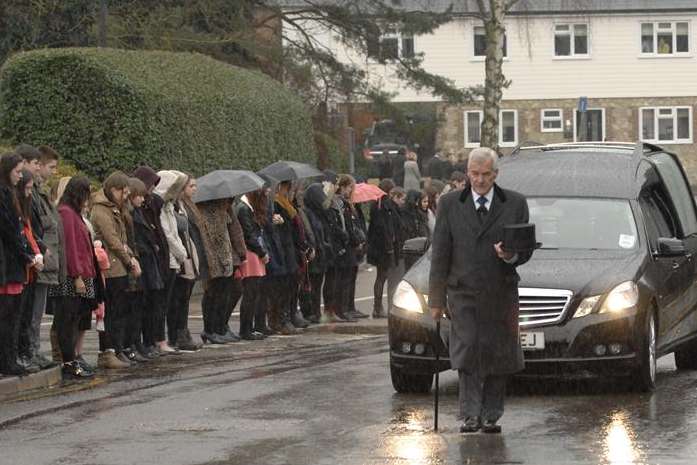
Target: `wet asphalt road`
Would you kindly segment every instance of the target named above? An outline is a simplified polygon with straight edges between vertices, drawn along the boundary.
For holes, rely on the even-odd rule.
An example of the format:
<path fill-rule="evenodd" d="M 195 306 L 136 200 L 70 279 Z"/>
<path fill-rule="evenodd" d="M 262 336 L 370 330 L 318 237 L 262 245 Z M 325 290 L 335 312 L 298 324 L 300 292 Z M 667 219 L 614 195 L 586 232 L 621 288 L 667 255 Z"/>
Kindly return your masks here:
<path fill-rule="evenodd" d="M 457 379 L 452 371 L 441 375 L 441 432 L 432 432 L 433 416 L 431 396 L 395 394 L 390 384 L 386 336 L 354 336 L 335 334 L 305 334 L 200 351 L 195 354 L 167 357 L 150 366 L 147 373 L 132 371 L 95 379 L 90 385 L 70 384 L 55 391 L 33 394 L 32 398 L 0 404 L 0 465 L 83 464 L 220 464 L 316 464 L 384 464 L 407 465 L 478 464 L 697 464 L 697 372 L 676 372 L 672 356 L 660 359 L 657 391 L 651 394 L 630 393 L 613 383 L 571 384 L 527 381 L 515 383 L 508 395 L 502 435 L 460 435 L 457 431 Z"/>

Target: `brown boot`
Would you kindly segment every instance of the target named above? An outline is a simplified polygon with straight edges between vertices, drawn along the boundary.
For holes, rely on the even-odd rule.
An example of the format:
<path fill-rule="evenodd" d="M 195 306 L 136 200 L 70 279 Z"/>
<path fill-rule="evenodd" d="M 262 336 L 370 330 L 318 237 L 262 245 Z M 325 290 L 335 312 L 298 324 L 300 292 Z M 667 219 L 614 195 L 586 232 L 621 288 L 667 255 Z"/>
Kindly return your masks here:
<path fill-rule="evenodd" d="M 57 332 L 53 328 L 50 331 L 50 340 L 52 356 L 52 359 L 54 362 L 61 363 L 63 362 L 62 358 L 62 354 L 60 348 L 60 344 L 59 344 Z"/>
<path fill-rule="evenodd" d="M 97 364 L 99 368 L 108 369 L 121 369 L 130 367 L 130 363 L 128 364 L 120 360 L 113 351 L 107 351 L 99 353 L 98 358 L 98 362 Z"/>

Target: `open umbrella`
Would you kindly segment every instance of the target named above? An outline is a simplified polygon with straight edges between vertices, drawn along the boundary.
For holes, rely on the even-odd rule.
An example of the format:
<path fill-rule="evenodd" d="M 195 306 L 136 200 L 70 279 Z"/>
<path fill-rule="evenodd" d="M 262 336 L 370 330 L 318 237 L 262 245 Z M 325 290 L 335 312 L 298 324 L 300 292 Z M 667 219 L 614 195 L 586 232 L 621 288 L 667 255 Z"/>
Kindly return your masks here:
<path fill-rule="evenodd" d="M 352 203 L 359 203 L 377 200 L 386 195 L 386 193 L 377 186 L 367 183 L 359 183 L 355 185 L 352 197 Z"/>
<path fill-rule="evenodd" d="M 307 164 L 293 161 L 278 161 L 259 171 L 259 174 L 263 174 L 268 175 L 280 182 L 316 177 L 322 177 L 325 175 L 321 171 Z"/>
<path fill-rule="evenodd" d="M 262 178 L 250 171 L 244 170 L 216 170 L 197 179 L 197 185 L 198 189 L 194 199 L 196 203 L 222 199 L 231 198 L 259 189 L 264 186 L 265 182 Z"/>

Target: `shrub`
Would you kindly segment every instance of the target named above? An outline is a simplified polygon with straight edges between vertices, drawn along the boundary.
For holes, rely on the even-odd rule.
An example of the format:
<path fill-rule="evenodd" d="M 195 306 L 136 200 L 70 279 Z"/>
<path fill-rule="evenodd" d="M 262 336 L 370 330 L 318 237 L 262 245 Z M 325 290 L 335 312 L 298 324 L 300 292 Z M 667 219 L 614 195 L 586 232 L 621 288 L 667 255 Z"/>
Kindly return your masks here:
<path fill-rule="evenodd" d="M 278 159 L 314 162 L 316 157 L 313 143 L 311 121 L 302 102 L 277 82 L 260 73 L 231 66 L 200 54 L 106 49 L 71 48 L 32 51 L 15 55 L 0 68 L 0 135 L 13 143 L 25 142 L 52 145 L 79 170 L 101 178 L 114 169 L 128 170 L 144 162 L 157 169 L 175 168 L 199 175 L 217 168 L 258 169 Z"/>

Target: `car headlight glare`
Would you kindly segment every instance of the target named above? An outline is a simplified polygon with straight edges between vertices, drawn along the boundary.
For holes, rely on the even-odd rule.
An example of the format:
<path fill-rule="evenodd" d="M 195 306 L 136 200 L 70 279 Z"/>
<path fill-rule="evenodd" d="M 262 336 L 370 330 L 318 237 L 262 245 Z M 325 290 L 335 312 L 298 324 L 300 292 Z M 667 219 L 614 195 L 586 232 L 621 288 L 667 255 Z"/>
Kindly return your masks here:
<path fill-rule="evenodd" d="M 423 313 L 423 305 L 418 295 L 412 286 L 406 281 L 402 280 L 398 285 L 393 296 L 393 303 L 395 306 L 408 311 L 418 313 Z"/>
<path fill-rule="evenodd" d="M 639 298 L 639 293 L 637 285 L 632 281 L 626 281 L 616 286 L 608 295 L 598 313 L 617 313 L 637 305 Z"/>
<path fill-rule="evenodd" d="M 574 314 L 574 318 L 582 317 L 587 315 L 591 313 L 596 306 L 601 296 L 597 295 L 598 296 L 593 296 L 585 298 L 580 304 Z"/>

